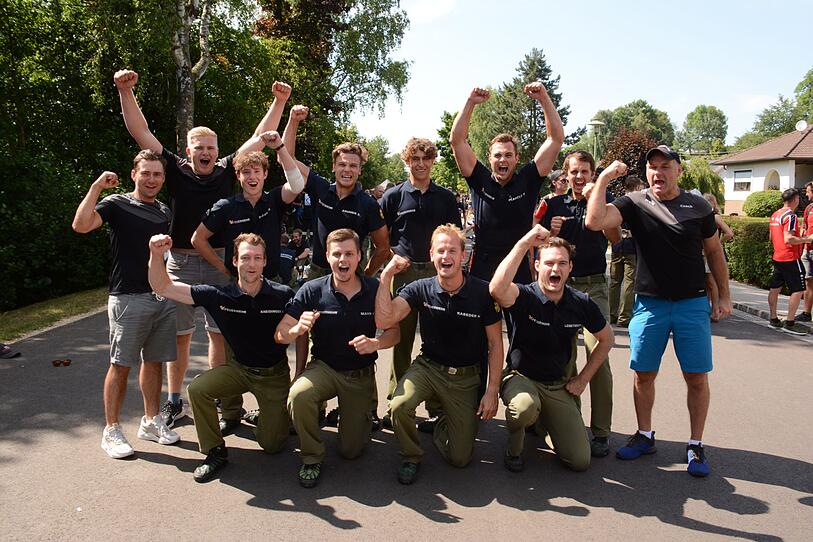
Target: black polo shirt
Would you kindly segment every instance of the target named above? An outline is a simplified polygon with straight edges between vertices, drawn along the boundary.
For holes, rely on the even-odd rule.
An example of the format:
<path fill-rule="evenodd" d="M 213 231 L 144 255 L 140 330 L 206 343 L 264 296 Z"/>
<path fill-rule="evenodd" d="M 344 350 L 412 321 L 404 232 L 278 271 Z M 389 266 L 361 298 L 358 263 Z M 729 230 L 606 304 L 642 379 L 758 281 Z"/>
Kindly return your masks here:
<path fill-rule="evenodd" d="M 524 165 L 504 187 L 493 178 L 492 173 L 478 160 L 471 175 L 466 180 L 470 189 L 475 225 L 475 247 L 483 251 L 502 251 L 507 253 L 521 237 L 530 230 L 538 194 L 545 178 L 539 175 L 536 165 L 533 161 Z"/>
<path fill-rule="evenodd" d="M 514 305 L 506 309 L 506 313 L 510 315 L 514 324 L 511 336 L 507 361 L 509 366 L 527 377 L 540 382 L 550 382 L 562 379 L 572 354 L 573 341 L 582 326 L 592 333 L 597 333 L 605 327 L 606 322 L 597 304 L 584 293 L 567 286 L 558 304 L 547 298 L 536 283 L 526 285 L 518 285 L 519 295 Z"/>
<path fill-rule="evenodd" d="M 191 238 L 205 214 L 218 200 L 227 198 L 233 194 L 236 181 L 236 176 L 233 164 L 235 153 L 218 159 L 211 174 L 203 176 L 197 174 L 193 171 L 191 162 L 164 148 L 161 155 L 167 160 L 166 173 L 166 185 L 169 196 L 169 204 L 174 214 L 171 233 L 174 248 L 192 249 Z M 209 241 L 213 248 L 222 248 L 225 240 L 219 235 L 213 235 Z"/>
<path fill-rule="evenodd" d="M 288 284 L 292 277 L 292 271 L 294 266 L 294 262 L 296 254 L 295 251 L 286 247 L 281 247 L 279 255 L 279 275 L 281 283 Z"/>
<path fill-rule="evenodd" d="M 501 310 L 489 294 L 489 283 L 481 279 L 467 275 L 463 287 L 456 295 L 450 295 L 444 291 L 436 276 L 411 282 L 400 289 L 398 295 L 406 300 L 412 309 L 418 310 L 422 340 L 421 353 L 436 362 L 446 366 L 459 367 L 479 365 L 488 357 L 488 345 L 485 327 L 501 320 Z"/>
<path fill-rule="evenodd" d="M 552 218 L 557 216 L 572 217 L 564 222 L 558 236 L 568 241 L 574 248 L 572 277 L 584 277 L 599 274 L 604 274 L 606 270 L 606 254 L 608 242 L 602 231 L 594 231 L 587 228 L 585 223 L 586 215 L 587 198 L 577 200 L 569 194 L 566 194 L 547 199 L 547 210 L 541 224 L 549 230 Z M 612 202 L 612 196 L 608 193 L 607 200 Z"/>
<path fill-rule="evenodd" d="M 310 196 L 314 212 L 313 221 L 313 245 L 311 259 L 316 265 L 325 268 L 329 267 L 326 257 L 325 241 L 330 232 L 342 228 L 348 228 L 354 230 L 362 242 L 370 232 L 374 231 L 385 225 L 382 211 L 375 199 L 361 189 L 361 185 L 357 183 L 352 192 L 340 200 L 336 191 L 336 184 L 330 182 L 311 169 L 304 191 Z"/>
<path fill-rule="evenodd" d="M 293 240 L 290 240 L 287 245 L 287 247 L 295 252 L 295 257 L 298 258 L 306 249 L 310 248 L 308 241 L 303 237 L 301 240 L 299 245 L 296 245 Z"/>
<path fill-rule="evenodd" d="M 274 331 L 284 316 L 286 306 L 294 296 L 292 288 L 264 279 L 260 290 L 256 296 L 245 294 L 235 283 L 224 286 L 198 285 L 191 286 L 191 293 L 195 306 L 202 306 L 211 314 L 240 364 L 252 367 L 267 368 L 283 363 L 287 363 L 286 345 L 277 343 L 274 339 Z"/>
<path fill-rule="evenodd" d="M 170 209 L 159 201 L 148 203 L 137 200 L 130 194 L 113 194 L 98 202 L 94 209 L 109 226 L 109 235 L 112 254 L 112 259 L 109 280 L 109 295 L 145 293 L 153 291 L 148 281 L 149 241 L 153 235 L 169 233 L 172 216 Z"/>
<path fill-rule="evenodd" d="M 362 355 L 347 343 L 357 336 L 365 335 L 373 339 L 377 333 L 374 315 L 375 298 L 379 283 L 377 279 L 361 276 L 362 285 L 360 291 L 349 300 L 341 293 L 336 291 L 332 282 L 332 274 L 328 275 L 312 280 L 303 285 L 286 309 L 286 313 L 298 320 L 304 311 L 318 311 L 320 315 L 310 332 L 313 344 L 312 353 L 315 358 L 323 361 L 336 370 L 345 371 L 363 368 L 373 364 L 378 357 L 377 353 Z"/>
<path fill-rule="evenodd" d="M 437 226 L 449 223 L 460 227 L 460 215 L 454 193 L 430 181 L 427 191 L 423 193 L 410 182 L 406 181 L 385 192 L 380 202 L 390 235 L 390 246 L 395 253 L 415 262 L 428 262 L 431 236 Z"/>
<path fill-rule="evenodd" d="M 636 294 L 674 300 L 705 296 L 705 271 L 702 252 L 704 239 L 717 235 L 717 229 L 712 208 L 704 198 L 681 189 L 679 195 L 672 200 L 658 201 L 649 188 L 643 191 L 633 192 L 617 199 L 612 203 L 617 207 L 635 239 L 637 253 L 635 290 Z"/>
<path fill-rule="evenodd" d="M 234 196 L 217 201 L 212 208 L 207 211 L 202 221 L 204 226 L 222 239 L 225 244 L 225 264 L 232 273 L 236 273 L 236 268 L 233 263 L 234 249 L 233 244 L 236 237 L 243 233 L 254 233 L 260 235 L 266 243 L 266 263 L 263 273 L 266 278 L 274 278 L 279 272 L 279 256 L 282 219 L 287 206 L 282 199 L 282 186 L 263 193 L 255 206 L 245 199 L 242 192 Z"/>

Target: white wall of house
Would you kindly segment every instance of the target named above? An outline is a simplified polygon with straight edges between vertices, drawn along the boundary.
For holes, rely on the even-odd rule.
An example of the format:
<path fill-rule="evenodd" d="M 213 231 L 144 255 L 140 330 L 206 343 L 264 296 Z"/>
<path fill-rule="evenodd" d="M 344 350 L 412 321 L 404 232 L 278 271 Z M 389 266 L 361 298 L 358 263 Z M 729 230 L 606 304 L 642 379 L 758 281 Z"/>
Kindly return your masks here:
<path fill-rule="evenodd" d="M 724 181 L 726 206 L 725 207 L 725 214 L 737 213 L 742 214 L 742 204 L 751 193 L 765 190 L 769 188 L 775 188 L 781 190 L 794 186 L 795 177 L 799 174 L 794 160 L 782 160 L 729 164 L 724 170 L 719 172 Z"/>

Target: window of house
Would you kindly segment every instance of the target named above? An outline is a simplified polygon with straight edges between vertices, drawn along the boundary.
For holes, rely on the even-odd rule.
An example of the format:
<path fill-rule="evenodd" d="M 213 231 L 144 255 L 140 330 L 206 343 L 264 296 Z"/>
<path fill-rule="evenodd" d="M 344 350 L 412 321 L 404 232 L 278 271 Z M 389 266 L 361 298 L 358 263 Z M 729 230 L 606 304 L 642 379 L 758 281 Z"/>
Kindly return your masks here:
<path fill-rule="evenodd" d="M 751 186 L 752 170 L 741 170 L 734 172 L 734 188 L 733 188 L 735 192 L 748 192 L 751 190 Z"/>

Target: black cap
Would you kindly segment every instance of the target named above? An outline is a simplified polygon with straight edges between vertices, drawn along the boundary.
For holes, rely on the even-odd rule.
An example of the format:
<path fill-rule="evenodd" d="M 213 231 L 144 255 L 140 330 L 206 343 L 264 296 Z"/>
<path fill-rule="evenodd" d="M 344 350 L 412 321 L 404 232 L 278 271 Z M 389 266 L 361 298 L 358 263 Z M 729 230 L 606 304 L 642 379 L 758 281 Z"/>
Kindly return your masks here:
<path fill-rule="evenodd" d="M 552 181 L 556 180 L 563 176 L 564 175 L 564 171 L 560 169 L 552 171 L 548 174 L 548 178 Z"/>
<path fill-rule="evenodd" d="M 679 154 L 666 145 L 662 144 L 649 150 L 646 154 L 646 160 L 649 161 L 650 157 L 655 153 L 659 153 L 663 155 L 668 159 L 675 160 L 679 163 L 681 162 Z"/>

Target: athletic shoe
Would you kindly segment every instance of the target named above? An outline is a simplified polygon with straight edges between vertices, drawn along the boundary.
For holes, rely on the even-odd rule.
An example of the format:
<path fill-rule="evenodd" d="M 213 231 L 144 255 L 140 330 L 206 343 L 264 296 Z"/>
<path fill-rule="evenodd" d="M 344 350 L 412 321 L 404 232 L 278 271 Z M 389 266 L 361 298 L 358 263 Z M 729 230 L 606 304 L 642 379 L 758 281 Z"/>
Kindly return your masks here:
<path fill-rule="evenodd" d="M 686 447 L 687 455 L 687 461 L 688 465 L 687 472 L 691 475 L 697 477 L 705 477 L 709 475 L 710 470 L 705 457 L 704 449 L 702 445 L 689 445 Z"/>
<path fill-rule="evenodd" d="M 258 425 L 259 417 L 259 409 L 248 410 L 242 417 L 242 420 L 248 424 L 256 427 Z"/>
<path fill-rule="evenodd" d="M 504 464 L 505 468 L 511 472 L 518 473 L 524 471 L 524 460 L 521 455 L 519 456 L 512 456 L 507 448 L 504 455 Z"/>
<path fill-rule="evenodd" d="M 796 317 L 796 321 L 805 322 L 811 322 L 811 314 L 809 313 L 803 312 Z"/>
<path fill-rule="evenodd" d="M 372 419 L 372 423 L 371 430 L 373 432 L 379 431 L 382 427 L 382 421 L 375 410 L 372 410 L 371 415 Z"/>
<path fill-rule="evenodd" d="M 167 427 L 160 415 L 157 415 L 150 420 L 142 417 L 139 430 L 137 435 L 139 439 L 148 440 L 164 445 L 174 444 L 180 440 L 179 435 Z"/>
<path fill-rule="evenodd" d="M 134 450 L 125 437 L 118 422 L 104 428 L 101 444 L 101 448 L 112 458 L 117 459 L 128 457 L 134 454 Z"/>
<path fill-rule="evenodd" d="M 630 460 L 639 458 L 642 455 L 648 455 L 656 452 L 654 433 L 651 439 L 638 432 L 637 432 L 629 438 L 627 444 L 623 447 L 617 450 L 616 457 L 623 460 Z"/>
<path fill-rule="evenodd" d="M 606 457 L 609 453 L 609 445 L 607 437 L 594 437 L 591 443 L 591 457 Z"/>
<path fill-rule="evenodd" d="M 227 458 L 228 454 L 227 449 L 222 445 L 214 448 L 209 451 L 204 461 L 194 470 L 193 475 L 194 480 L 199 483 L 204 483 L 210 481 L 218 471 L 225 467 L 228 462 Z"/>
<path fill-rule="evenodd" d="M 385 428 L 391 430 L 393 429 L 392 419 L 390 414 L 388 412 L 381 420 L 381 425 Z"/>
<path fill-rule="evenodd" d="M 328 413 L 324 416 L 323 426 L 336 427 L 338 426 L 338 422 L 340 414 L 339 407 L 333 409 Z"/>
<path fill-rule="evenodd" d="M 176 404 L 169 400 L 161 407 L 160 414 L 165 424 L 168 428 L 172 428 L 177 420 L 182 418 L 187 415 L 184 409 L 184 404 L 181 398 L 177 404 Z"/>
<path fill-rule="evenodd" d="M 405 461 L 406 462 L 402 462 L 397 472 L 397 476 L 399 483 L 406 485 L 410 485 L 416 480 L 419 467 L 419 464 Z"/>
<path fill-rule="evenodd" d="M 222 437 L 232 435 L 241 424 L 240 419 L 221 419 L 219 422 L 219 426 Z"/>
<path fill-rule="evenodd" d="M 417 426 L 418 431 L 425 433 L 432 434 L 439 419 L 439 416 L 433 416 L 429 418 L 418 423 Z"/>
<path fill-rule="evenodd" d="M 317 484 L 321 469 L 321 463 L 314 464 L 303 464 L 300 469 L 298 475 L 300 485 L 305 488 L 314 488 Z"/>
<path fill-rule="evenodd" d="M 777 318 L 771 318 L 769 322 L 772 327 L 779 329 L 781 329 L 783 324 L 781 320 Z"/>
<path fill-rule="evenodd" d="M 785 320 L 784 324 L 781 330 L 786 333 L 799 336 L 803 336 L 808 334 L 808 329 L 804 326 L 799 325 L 795 321 L 791 321 Z"/>

